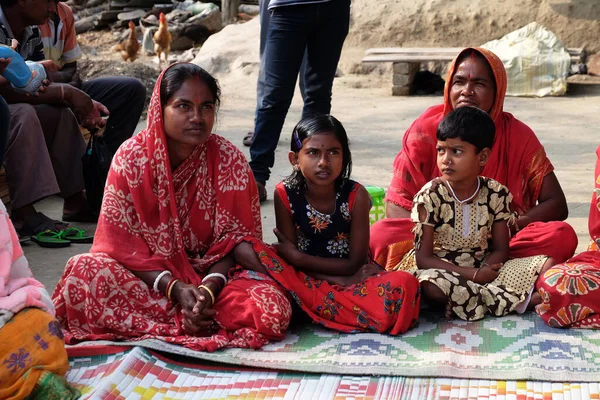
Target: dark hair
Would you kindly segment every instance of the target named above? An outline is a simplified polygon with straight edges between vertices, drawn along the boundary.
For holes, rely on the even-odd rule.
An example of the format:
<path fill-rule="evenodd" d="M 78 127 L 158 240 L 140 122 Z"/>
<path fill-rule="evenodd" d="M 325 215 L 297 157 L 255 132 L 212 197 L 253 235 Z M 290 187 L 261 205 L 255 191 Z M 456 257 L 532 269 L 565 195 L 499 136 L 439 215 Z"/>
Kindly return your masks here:
<path fill-rule="evenodd" d="M 491 148 L 494 142 L 496 129 L 495 125 L 489 114 L 475 107 L 464 106 L 456 109 L 449 113 L 439 124 L 436 135 L 438 140 L 443 141 L 450 139 L 457 138 L 475 146 L 478 153 L 485 148 Z"/>
<path fill-rule="evenodd" d="M 161 104 L 161 108 L 164 108 L 169 100 L 182 86 L 185 81 L 192 78 L 198 78 L 204 82 L 212 93 L 216 108 L 218 108 L 220 104 L 220 99 L 221 91 L 217 80 L 205 70 L 199 66 L 192 63 L 179 63 L 170 67 L 165 73 L 162 79 L 160 90 Z"/>
<path fill-rule="evenodd" d="M 342 146 L 342 170 L 335 182 L 338 191 L 350 177 L 352 166 L 352 160 L 347 133 L 341 123 L 334 117 L 330 115 L 313 115 L 302 119 L 294 128 L 291 139 L 291 151 L 297 154 L 300 150 L 304 140 L 318 134 L 333 134 Z M 299 169 L 295 169 L 292 174 L 288 177 L 288 182 L 301 191 L 306 191 L 306 180 Z"/>
<path fill-rule="evenodd" d="M 18 1 L 19 0 L 0 0 L 0 6 L 5 7 L 11 7 L 15 5 Z"/>

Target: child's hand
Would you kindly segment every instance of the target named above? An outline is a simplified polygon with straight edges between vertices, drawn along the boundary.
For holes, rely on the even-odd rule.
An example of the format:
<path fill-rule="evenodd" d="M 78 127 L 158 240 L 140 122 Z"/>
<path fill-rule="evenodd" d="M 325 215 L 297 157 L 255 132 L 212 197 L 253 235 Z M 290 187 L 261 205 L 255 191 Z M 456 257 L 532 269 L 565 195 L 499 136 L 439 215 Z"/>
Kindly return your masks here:
<path fill-rule="evenodd" d="M 367 279 L 378 274 L 385 272 L 385 270 L 380 266 L 376 264 L 365 264 L 354 274 L 346 278 L 346 282 L 344 286 L 349 286 L 363 282 Z"/>
<path fill-rule="evenodd" d="M 498 276 L 499 272 L 503 265 L 502 263 L 498 263 L 490 265 L 485 264 L 485 266 L 479 268 L 475 273 L 472 281 L 479 284 L 486 284 L 491 282 L 495 280 Z"/>
<path fill-rule="evenodd" d="M 279 255 L 285 260 L 293 266 L 296 264 L 297 257 L 299 252 L 296 246 L 276 228 L 273 231 L 276 236 L 278 240 L 278 243 L 274 243 L 273 246 Z"/>

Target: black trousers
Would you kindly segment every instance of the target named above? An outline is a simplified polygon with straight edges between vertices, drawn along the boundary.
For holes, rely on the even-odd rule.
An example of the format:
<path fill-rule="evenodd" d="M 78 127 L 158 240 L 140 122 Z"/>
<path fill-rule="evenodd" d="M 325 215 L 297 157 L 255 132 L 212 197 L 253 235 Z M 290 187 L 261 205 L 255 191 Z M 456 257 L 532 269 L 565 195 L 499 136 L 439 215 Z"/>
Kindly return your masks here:
<path fill-rule="evenodd" d="M 93 99 L 101 103 L 108 108 L 110 113 L 104 133 L 104 140 L 111 154 L 114 154 L 122 143 L 132 136 L 138 123 L 145 104 L 146 96 L 146 87 L 137 79 L 129 77 L 104 77 L 87 81 L 83 83 L 81 89 Z"/>

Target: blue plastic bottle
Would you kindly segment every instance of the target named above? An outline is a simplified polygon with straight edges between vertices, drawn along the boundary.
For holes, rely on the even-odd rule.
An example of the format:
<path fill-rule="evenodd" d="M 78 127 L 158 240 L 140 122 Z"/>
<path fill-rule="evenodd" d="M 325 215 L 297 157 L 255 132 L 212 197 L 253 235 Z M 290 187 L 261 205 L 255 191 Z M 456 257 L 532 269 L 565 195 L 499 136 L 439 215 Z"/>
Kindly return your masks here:
<path fill-rule="evenodd" d="M 29 82 L 32 76 L 32 72 L 20 55 L 10 47 L 4 45 L 0 45 L 0 58 L 9 58 L 13 59 L 2 74 L 15 88 L 24 88 Z"/>

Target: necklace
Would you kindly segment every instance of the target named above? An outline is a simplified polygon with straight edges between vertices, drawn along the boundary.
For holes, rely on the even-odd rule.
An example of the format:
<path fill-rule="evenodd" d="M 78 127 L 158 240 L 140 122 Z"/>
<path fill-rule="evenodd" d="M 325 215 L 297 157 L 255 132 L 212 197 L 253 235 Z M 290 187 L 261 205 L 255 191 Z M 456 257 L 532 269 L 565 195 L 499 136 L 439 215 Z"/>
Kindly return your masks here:
<path fill-rule="evenodd" d="M 459 200 L 454 191 L 450 183 L 450 182 L 447 181 L 448 186 L 453 196 L 457 203 L 461 205 L 466 203 L 472 200 L 478 194 L 480 187 L 480 180 L 478 176 L 477 181 L 477 185 L 476 189 L 472 195 L 466 199 L 462 200 Z"/>

